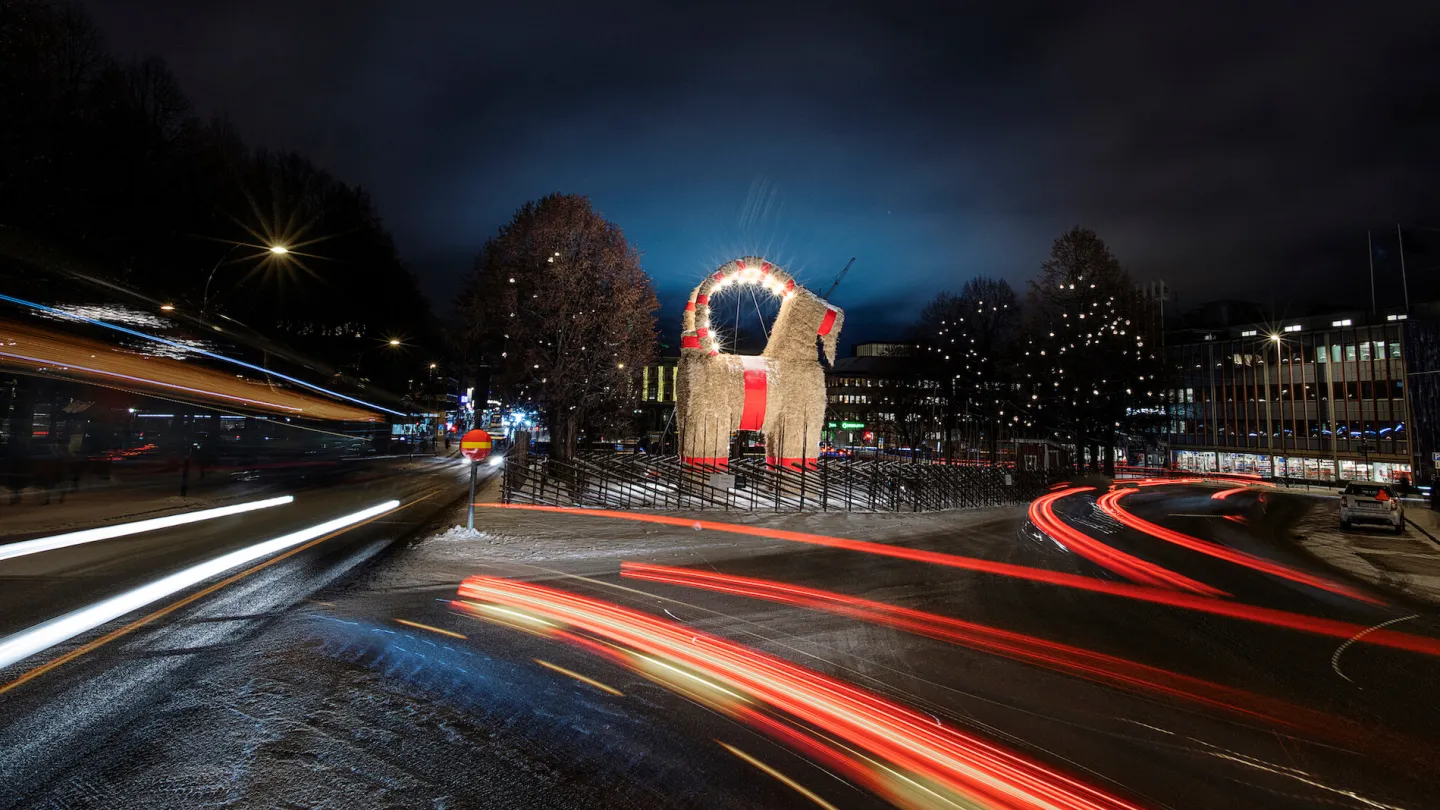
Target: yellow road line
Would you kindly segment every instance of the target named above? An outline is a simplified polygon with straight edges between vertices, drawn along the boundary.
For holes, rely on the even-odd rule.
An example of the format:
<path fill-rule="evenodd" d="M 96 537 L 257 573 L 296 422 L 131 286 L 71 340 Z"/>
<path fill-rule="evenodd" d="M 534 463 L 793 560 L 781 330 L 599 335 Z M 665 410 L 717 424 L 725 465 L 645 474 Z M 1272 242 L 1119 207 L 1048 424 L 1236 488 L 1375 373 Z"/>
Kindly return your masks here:
<path fill-rule="evenodd" d="M 314 546 L 385 516 L 417 504 L 435 495 L 434 491 L 409 503 L 315 539 L 216 583 L 85 644 L 45 664 L 35 667 L 13 680 L 0 686 L 0 696 L 46 673 L 128 634 L 150 623 L 253 574 Z"/>
<path fill-rule="evenodd" d="M 810 790 L 784 774 L 778 771 L 743 751 L 717 739 L 716 742 L 732 754 L 774 778 L 802 795 L 817 805 L 828 810 L 838 810 L 834 806 Z"/>
<path fill-rule="evenodd" d="M 624 696 L 620 691 L 603 683 L 552 663 L 536 657 L 535 662 L 543 667 L 567 676 L 614 696 Z"/>
<path fill-rule="evenodd" d="M 398 618 L 394 618 L 393 621 L 406 626 L 427 631 L 446 636 L 464 640 L 469 638 L 465 635 L 429 625 Z"/>

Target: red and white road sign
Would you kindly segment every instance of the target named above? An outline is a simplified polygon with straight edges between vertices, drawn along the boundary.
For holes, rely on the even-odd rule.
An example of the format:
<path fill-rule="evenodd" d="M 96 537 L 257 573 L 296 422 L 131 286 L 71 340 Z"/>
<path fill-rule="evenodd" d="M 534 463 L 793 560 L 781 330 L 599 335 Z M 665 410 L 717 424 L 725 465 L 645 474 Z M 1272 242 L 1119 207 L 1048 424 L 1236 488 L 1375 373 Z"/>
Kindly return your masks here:
<path fill-rule="evenodd" d="M 492 440 L 489 433 L 480 429 L 475 429 L 468 432 L 461 438 L 460 449 L 461 454 L 472 461 L 479 461 L 485 458 L 490 454 L 492 446 Z"/>

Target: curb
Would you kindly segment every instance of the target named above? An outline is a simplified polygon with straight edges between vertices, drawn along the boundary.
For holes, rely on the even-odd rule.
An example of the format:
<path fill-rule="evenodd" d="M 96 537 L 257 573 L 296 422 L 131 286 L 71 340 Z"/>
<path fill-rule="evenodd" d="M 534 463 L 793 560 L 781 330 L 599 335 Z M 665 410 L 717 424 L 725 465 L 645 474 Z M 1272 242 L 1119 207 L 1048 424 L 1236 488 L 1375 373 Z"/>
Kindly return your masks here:
<path fill-rule="evenodd" d="M 1440 539 L 1438 539 L 1408 517 L 1406 517 L 1405 522 L 1426 537 L 1433 543 L 1440 547 Z"/>

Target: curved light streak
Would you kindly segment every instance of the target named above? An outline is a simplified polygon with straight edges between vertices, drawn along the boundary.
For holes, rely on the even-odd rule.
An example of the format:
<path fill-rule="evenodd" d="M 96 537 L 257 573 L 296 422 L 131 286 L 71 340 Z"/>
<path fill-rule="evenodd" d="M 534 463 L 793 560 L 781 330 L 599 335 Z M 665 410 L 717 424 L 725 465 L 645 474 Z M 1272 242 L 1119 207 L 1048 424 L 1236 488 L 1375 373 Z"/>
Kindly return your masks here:
<path fill-rule="evenodd" d="M 191 566 L 142 586 L 49 620 L 0 639 L 0 668 L 4 668 L 111 621 L 231 569 L 287 549 L 398 507 L 400 502 L 392 500 L 311 527 L 234 551 L 208 561 Z"/>
<path fill-rule="evenodd" d="M 274 498 L 203 510 L 194 511 L 51 536 L 0 545 L 0 561 L 92 542 L 126 536 L 248 512 L 291 503 L 295 499 L 291 494 Z"/>
<path fill-rule="evenodd" d="M 1197 595 L 1022 566 L 880 543 L 762 527 L 626 511 L 521 504 L 475 503 L 477 508 L 515 509 L 581 516 L 610 518 L 716 531 L 788 541 L 890 557 L 997 575 L 1019 580 L 1037 582 L 1188 610 L 1323 636 L 1346 639 L 1367 628 L 1363 625 Z M 1364 636 L 1364 643 L 1415 653 L 1440 657 L 1440 639 L 1383 630 Z"/>
<path fill-rule="evenodd" d="M 1092 487 L 1080 487 L 1053 492 L 1040 497 L 1031 503 L 1028 512 L 1030 521 L 1041 531 L 1058 541 L 1072 552 L 1106 569 L 1135 582 L 1157 587 L 1178 589 L 1211 596 L 1229 595 L 1223 591 L 1177 573 L 1151 562 L 1120 551 L 1064 523 L 1053 512 L 1053 502 L 1074 494 L 1093 491 Z"/>
<path fill-rule="evenodd" d="M 716 636 L 611 603 L 530 583 L 478 576 L 465 579 L 458 592 L 464 600 L 482 600 L 536 613 L 551 620 L 663 660 L 674 661 L 737 692 L 742 693 L 875 758 L 922 786 L 928 783 L 979 805 L 1014 809 L 1133 810 L 1135 805 L 1008 749 L 955 728 L 936 724 L 932 718 L 867 690 Z"/>
<path fill-rule="evenodd" d="M 324 394 L 397 416 L 406 416 L 406 414 L 319 386 L 288 375 L 204 349 L 107 322 L 70 313 L 35 302 L 0 294 L 0 299 L 72 320 L 77 320 L 172 347 L 185 352 L 191 352 L 236 365 L 267 375 L 279 378 Z"/>
<path fill-rule="evenodd" d="M 716 572 L 640 563 L 624 562 L 620 573 L 627 578 L 701 589 L 834 613 L 967 647 L 1128 691 L 1171 697 L 1248 718 L 1332 736 L 1341 718 L 1255 693 L 1114 656 L 1013 631 L 837 593 L 779 582 L 724 574 Z"/>
<path fill-rule="evenodd" d="M 1247 492 L 1252 491 L 1250 487 L 1246 486 L 1241 486 L 1216 492 L 1211 495 L 1211 500 L 1225 500 L 1230 496 Z"/>
<path fill-rule="evenodd" d="M 1119 506 L 1120 499 L 1132 494 L 1134 490 L 1121 489 L 1105 494 L 1096 501 L 1105 513 L 1126 526 L 1163 541 L 1260 572 L 1368 603 L 1377 605 L 1385 603 L 1351 587 L 1260 557 L 1213 542 L 1174 531 L 1134 515 Z"/>

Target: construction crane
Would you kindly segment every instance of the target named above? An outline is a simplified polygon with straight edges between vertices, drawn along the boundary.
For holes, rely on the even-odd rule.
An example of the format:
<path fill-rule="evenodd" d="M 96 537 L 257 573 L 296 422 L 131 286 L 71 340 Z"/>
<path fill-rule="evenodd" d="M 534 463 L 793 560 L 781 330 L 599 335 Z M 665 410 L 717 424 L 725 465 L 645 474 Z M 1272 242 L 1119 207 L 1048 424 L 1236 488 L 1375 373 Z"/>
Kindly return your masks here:
<path fill-rule="evenodd" d="M 854 256 L 847 263 L 834 280 L 831 286 L 822 297 L 827 301 L 846 275 L 855 260 Z"/>

